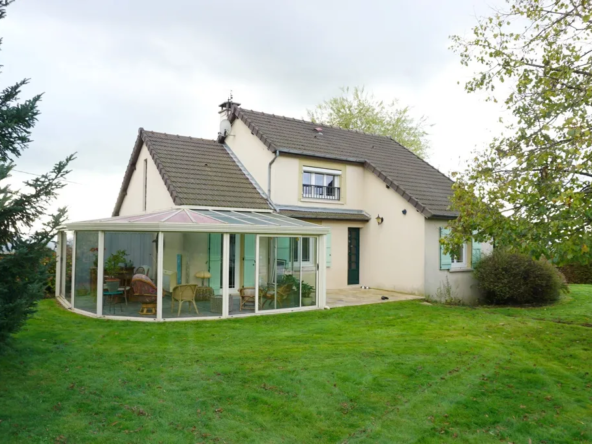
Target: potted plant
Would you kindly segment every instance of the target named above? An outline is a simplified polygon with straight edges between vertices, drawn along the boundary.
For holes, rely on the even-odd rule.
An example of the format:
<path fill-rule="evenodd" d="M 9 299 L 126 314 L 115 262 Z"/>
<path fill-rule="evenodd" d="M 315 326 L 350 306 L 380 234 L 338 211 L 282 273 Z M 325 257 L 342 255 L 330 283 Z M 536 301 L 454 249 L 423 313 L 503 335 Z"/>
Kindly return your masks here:
<path fill-rule="evenodd" d="M 126 258 L 127 254 L 125 250 L 120 250 L 110 255 L 105 261 L 104 266 L 105 282 L 105 286 L 108 292 L 112 293 L 117 291 L 120 286 L 120 279 L 118 275 L 121 269 L 122 265 L 126 263 Z"/>
<path fill-rule="evenodd" d="M 314 286 L 311 285 L 305 282 L 302 282 L 302 305 L 305 306 L 310 306 L 314 304 L 315 300 L 315 299 L 312 294 L 315 290 Z"/>

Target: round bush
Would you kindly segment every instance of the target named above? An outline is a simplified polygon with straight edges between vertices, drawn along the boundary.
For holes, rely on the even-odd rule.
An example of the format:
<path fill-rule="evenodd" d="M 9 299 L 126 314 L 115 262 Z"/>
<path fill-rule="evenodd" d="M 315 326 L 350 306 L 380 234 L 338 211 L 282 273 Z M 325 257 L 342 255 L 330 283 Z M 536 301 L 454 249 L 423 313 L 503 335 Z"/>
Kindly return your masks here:
<path fill-rule="evenodd" d="M 476 265 L 474 275 L 477 280 L 482 291 L 486 303 L 499 305 L 506 304 L 533 304 L 548 303 L 558 299 L 562 291 L 567 291 L 567 286 L 563 277 L 556 267 L 544 259 L 536 261 L 525 255 L 497 250 L 492 254 L 485 257 Z"/>

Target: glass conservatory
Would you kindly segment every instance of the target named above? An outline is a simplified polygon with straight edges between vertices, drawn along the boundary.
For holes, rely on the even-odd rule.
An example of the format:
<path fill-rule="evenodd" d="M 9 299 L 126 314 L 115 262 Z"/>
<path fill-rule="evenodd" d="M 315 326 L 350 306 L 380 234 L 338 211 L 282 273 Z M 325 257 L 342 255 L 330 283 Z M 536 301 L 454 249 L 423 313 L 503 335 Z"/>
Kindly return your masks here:
<path fill-rule="evenodd" d="M 256 314 L 289 312 L 325 308 L 325 273 L 326 245 L 329 228 L 269 212 L 259 211 L 238 211 L 190 208 L 176 208 L 169 210 L 134 216 L 124 216 L 66 224 L 58 234 L 56 277 L 56 298 L 67 308 L 84 315 L 116 319 L 163 321 L 224 318 Z"/>

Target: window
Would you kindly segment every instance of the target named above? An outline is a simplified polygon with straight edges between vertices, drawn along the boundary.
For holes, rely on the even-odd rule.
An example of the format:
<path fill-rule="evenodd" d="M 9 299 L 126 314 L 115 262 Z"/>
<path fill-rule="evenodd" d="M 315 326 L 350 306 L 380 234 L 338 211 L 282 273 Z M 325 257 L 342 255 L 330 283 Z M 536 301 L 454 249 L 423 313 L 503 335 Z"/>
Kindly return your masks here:
<path fill-rule="evenodd" d="M 302 240 L 302 263 L 306 265 L 306 264 L 310 265 L 312 262 L 311 258 L 312 258 L 311 238 L 304 237 Z M 299 253 L 298 238 L 292 238 L 290 247 L 292 252 L 292 259 L 294 263 L 299 262 Z"/>
<path fill-rule="evenodd" d="M 452 269 L 457 268 L 466 268 L 466 244 L 463 244 L 463 246 L 459 248 L 451 254 L 451 267 Z"/>
<path fill-rule="evenodd" d="M 341 172 L 337 170 L 331 170 L 319 168 L 304 167 L 302 180 L 303 186 L 303 192 L 302 197 L 307 198 L 333 200 L 340 200 L 340 180 Z"/>
<path fill-rule="evenodd" d="M 147 211 L 147 168 L 148 164 L 147 159 L 144 159 L 143 172 L 143 211 Z"/>
<path fill-rule="evenodd" d="M 440 244 L 440 270 L 463 269 L 468 269 L 472 265 L 467 263 L 468 248 L 472 248 L 473 253 L 472 254 L 473 263 L 475 263 L 475 259 L 480 257 L 480 252 L 475 253 L 475 249 L 480 249 L 479 243 L 466 243 L 455 251 L 445 254 L 444 251 L 444 245 Z M 440 227 L 440 239 L 447 237 L 450 233 L 450 229 L 444 227 Z"/>

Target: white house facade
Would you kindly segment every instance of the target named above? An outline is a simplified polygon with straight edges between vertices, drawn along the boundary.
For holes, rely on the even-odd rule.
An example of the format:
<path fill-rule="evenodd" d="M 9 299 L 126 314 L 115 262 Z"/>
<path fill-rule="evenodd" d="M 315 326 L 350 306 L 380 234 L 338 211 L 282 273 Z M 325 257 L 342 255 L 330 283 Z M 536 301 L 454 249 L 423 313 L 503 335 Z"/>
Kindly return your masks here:
<path fill-rule="evenodd" d="M 111 218 L 66 224 L 59 237 L 56 295 L 67 307 L 85 314 L 131 319 L 168 320 L 226 317 L 325 308 L 326 290 L 363 287 L 472 302 L 479 297 L 471 266 L 492 248 L 488 244 L 468 243 L 453 257 L 444 255 L 439 240 L 447 234 L 446 224 L 457 215 L 448 208 L 453 181 L 392 139 L 249 110 L 229 101 L 220 105 L 221 130 L 216 141 L 154 132 L 140 129 Z"/>

